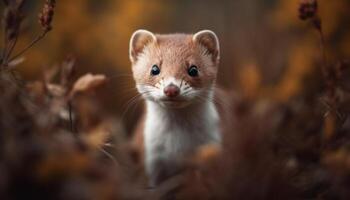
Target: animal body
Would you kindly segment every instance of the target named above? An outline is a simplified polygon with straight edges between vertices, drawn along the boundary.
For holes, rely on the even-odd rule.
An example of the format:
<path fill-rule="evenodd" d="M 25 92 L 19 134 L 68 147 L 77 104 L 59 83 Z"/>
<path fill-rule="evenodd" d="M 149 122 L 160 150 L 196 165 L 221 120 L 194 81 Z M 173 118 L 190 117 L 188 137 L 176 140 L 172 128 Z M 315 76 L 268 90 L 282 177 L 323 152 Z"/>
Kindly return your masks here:
<path fill-rule="evenodd" d="M 145 169 L 152 186 L 157 185 L 165 179 L 181 170 L 186 158 L 194 153 L 201 146 L 210 144 L 221 145 L 221 136 L 219 126 L 220 119 L 213 100 L 214 96 L 214 91 L 220 57 L 219 41 L 215 33 L 209 30 L 204 30 L 194 34 L 157 34 L 144 30 L 138 30 L 131 36 L 129 53 L 132 66 L 132 70 L 137 89 L 144 99 L 146 107 L 145 115 L 141 121 L 143 138 Z"/>

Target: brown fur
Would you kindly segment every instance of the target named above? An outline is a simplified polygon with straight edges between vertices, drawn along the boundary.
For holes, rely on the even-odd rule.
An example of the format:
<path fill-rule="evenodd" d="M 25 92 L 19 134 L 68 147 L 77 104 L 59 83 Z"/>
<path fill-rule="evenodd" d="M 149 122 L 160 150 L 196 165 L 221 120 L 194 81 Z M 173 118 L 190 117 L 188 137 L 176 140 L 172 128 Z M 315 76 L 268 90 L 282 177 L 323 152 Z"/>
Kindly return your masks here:
<path fill-rule="evenodd" d="M 157 39 L 157 42 L 148 43 L 144 48 L 143 53 L 139 54 L 140 59 L 135 62 L 141 60 L 147 63 L 144 64 L 151 67 L 149 68 L 141 67 L 137 67 L 137 63 L 135 63 L 133 70 L 135 81 L 138 83 L 154 85 L 160 81 L 164 77 L 171 75 L 179 79 L 183 79 L 195 88 L 202 88 L 212 84 L 216 80 L 217 67 L 215 66 L 208 65 L 208 63 L 203 63 L 203 56 L 207 54 L 207 49 L 202 46 L 201 43 L 194 42 L 192 39 L 193 35 L 179 34 L 174 34 L 170 35 L 156 35 Z M 196 65 L 201 74 L 201 77 L 188 77 L 187 70 L 191 65 Z M 156 77 L 148 76 L 150 68 L 155 64 L 160 67 L 162 74 Z"/>
<path fill-rule="evenodd" d="M 141 34 L 134 37 L 135 42 L 130 44 L 131 49 L 130 56 L 131 56 L 133 76 L 137 84 L 150 85 L 154 86 L 158 83 L 165 77 L 173 77 L 176 79 L 183 80 L 188 83 L 191 87 L 199 89 L 208 89 L 216 80 L 219 61 L 219 55 L 218 48 L 211 41 L 215 38 L 209 38 L 205 35 L 197 38 L 194 40 L 193 34 L 180 34 L 158 35 Z M 145 124 L 145 112 L 142 116 L 135 129 L 131 145 L 134 152 L 140 163 L 143 163 L 144 155 L 144 140 L 143 132 Z M 198 77 L 190 77 L 187 73 L 188 68 L 193 65 L 197 66 L 200 74 Z M 159 76 L 150 76 L 150 70 L 153 65 L 157 65 L 160 68 L 161 72 Z"/>

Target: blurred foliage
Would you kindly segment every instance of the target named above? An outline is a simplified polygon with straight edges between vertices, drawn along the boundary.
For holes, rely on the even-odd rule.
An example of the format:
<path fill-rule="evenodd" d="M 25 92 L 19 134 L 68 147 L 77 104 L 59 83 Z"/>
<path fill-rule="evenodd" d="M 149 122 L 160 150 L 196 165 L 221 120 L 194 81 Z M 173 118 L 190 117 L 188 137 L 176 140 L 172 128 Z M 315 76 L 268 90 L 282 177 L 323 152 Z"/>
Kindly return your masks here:
<path fill-rule="evenodd" d="M 130 64 L 128 58 L 128 44 L 131 33 L 139 28 L 143 28 L 162 33 L 181 32 L 195 32 L 201 29 L 214 29 L 220 37 L 222 49 L 222 63 L 218 81 L 224 86 L 236 86 L 239 79 L 240 69 L 245 70 L 246 66 L 256 65 L 262 78 L 262 84 L 273 88 L 266 93 L 279 94 L 278 99 L 285 100 L 297 94 L 303 84 L 303 77 L 315 71 L 313 64 L 318 56 L 316 52 L 318 45 L 315 33 L 298 20 L 296 12 L 298 1 L 269 1 L 269 3 L 254 1 L 177 1 L 159 1 L 155 0 L 147 1 L 126 0 L 110 1 L 79 0 L 73 1 L 61 0 L 58 6 L 54 23 L 55 30 L 39 45 L 26 55 L 32 59 L 27 61 L 25 66 L 20 66 L 19 70 L 28 78 L 38 78 L 42 69 L 66 57 L 67 54 L 74 54 L 78 59 L 81 73 L 89 71 L 108 73 L 112 79 L 113 86 L 105 97 L 109 107 L 121 112 L 121 105 L 135 93 L 130 94 L 128 89 L 133 88 L 133 80 L 125 75 L 130 73 Z M 349 48 L 350 43 L 349 32 L 349 2 L 345 0 L 330 1 L 320 0 L 321 7 L 320 11 L 323 18 L 324 30 L 330 48 L 329 53 L 333 59 L 340 59 L 350 55 Z M 36 22 L 35 12 L 31 12 L 24 25 L 25 37 L 19 43 L 18 48 L 29 42 L 38 28 L 31 24 Z M 28 2 L 27 10 L 40 10 L 40 1 L 36 3 Z M 117 98 L 120 93 L 127 97 L 121 100 Z"/>
<path fill-rule="evenodd" d="M 0 197 L 7 199 L 18 199 L 26 197 L 61 199 L 157 199 L 171 194 L 183 199 L 346 199 L 350 197 L 349 190 L 350 121 L 348 117 L 350 104 L 349 60 L 350 54 L 350 2 L 346 0 L 318 0 L 325 42 L 320 44 L 320 35 L 311 22 L 298 19 L 299 1 L 278 1 L 236 0 L 209 1 L 113 0 L 59 0 L 56 5 L 52 31 L 24 55 L 24 62 L 20 61 L 13 67 L 21 76 L 0 70 Z M 146 188 L 144 175 L 136 157 L 128 146 L 128 136 L 136 123 L 139 107 L 128 100 L 136 94 L 131 74 L 128 53 L 129 36 L 139 27 L 161 33 L 184 32 L 192 33 L 202 29 L 212 29 L 219 35 L 222 54 L 218 83 L 231 95 L 227 102 L 233 103 L 228 125 L 225 129 L 224 148 L 222 152 L 213 146 L 202 147 L 189 163 L 189 170 L 183 175 L 170 180 L 154 191 Z M 24 5 L 25 16 L 14 53 L 20 51 L 42 31 L 37 21 L 37 13 L 41 12 L 44 1 L 26 1 Z M 326 60 L 322 54 L 322 45 L 326 51 Z M 321 73 L 324 67 L 329 70 L 326 74 Z M 91 75 L 98 73 L 107 75 Z"/>

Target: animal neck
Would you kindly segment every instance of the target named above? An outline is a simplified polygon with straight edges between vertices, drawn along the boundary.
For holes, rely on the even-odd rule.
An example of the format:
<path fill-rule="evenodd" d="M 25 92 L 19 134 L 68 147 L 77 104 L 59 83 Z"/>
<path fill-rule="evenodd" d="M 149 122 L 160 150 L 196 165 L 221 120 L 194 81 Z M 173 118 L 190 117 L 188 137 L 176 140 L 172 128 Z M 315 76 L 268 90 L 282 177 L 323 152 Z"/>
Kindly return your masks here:
<path fill-rule="evenodd" d="M 156 135 L 159 134 L 172 134 L 174 131 L 177 134 L 182 134 L 186 136 L 198 134 L 201 137 L 210 136 L 210 138 L 217 134 L 218 130 L 218 124 L 219 118 L 214 104 L 211 100 L 213 95 L 210 92 L 207 97 L 199 101 L 194 102 L 187 106 L 183 108 L 171 108 L 165 107 L 156 102 L 152 101 L 146 101 L 147 113 L 146 125 L 146 129 L 150 130 L 152 129 L 151 133 Z"/>
<path fill-rule="evenodd" d="M 186 106 L 186 107 L 179 108 L 169 107 L 165 106 L 153 101 L 148 101 L 146 102 L 147 106 L 147 109 L 149 109 L 149 111 L 154 111 L 161 115 L 166 115 L 162 117 L 183 116 L 187 115 L 186 116 L 190 117 L 193 115 L 194 115 L 199 112 L 202 112 L 208 108 L 208 106 L 210 103 L 210 102 L 206 100 L 204 101 L 191 103 L 191 104 Z"/>
<path fill-rule="evenodd" d="M 199 102 L 195 102 L 183 108 L 171 108 L 165 107 L 153 101 L 146 101 L 147 112 L 144 130 L 145 160 L 146 171 L 151 176 L 151 184 L 156 183 L 159 177 L 165 176 L 163 178 L 171 175 L 179 169 L 181 168 L 182 159 L 190 155 L 203 145 L 212 144 L 220 144 L 221 138 L 219 131 L 219 117 L 214 105 L 209 97 Z"/>

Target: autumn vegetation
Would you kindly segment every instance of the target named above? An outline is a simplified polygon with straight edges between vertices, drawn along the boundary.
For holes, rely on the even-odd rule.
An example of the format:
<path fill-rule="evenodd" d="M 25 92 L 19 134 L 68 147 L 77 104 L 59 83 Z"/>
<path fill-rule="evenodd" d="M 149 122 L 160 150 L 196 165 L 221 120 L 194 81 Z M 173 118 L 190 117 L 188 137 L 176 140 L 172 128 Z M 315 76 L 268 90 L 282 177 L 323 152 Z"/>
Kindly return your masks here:
<path fill-rule="evenodd" d="M 261 31 L 250 42 L 238 28 L 226 30 L 229 37 L 222 37 L 223 60 L 218 82 L 230 97 L 218 102 L 227 108 L 227 119 L 225 119 L 223 149 L 207 146 L 200 148 L 194 157 L 189 158 L 187 170 L 153 189 L 147 188 L 147 178 L 143 171 L 142 164 L 129 145 L 131 134 L 141 108 L 139 99 L 131 98 L 135 93 L 127 59 L 127 44 L 131 29 L 126 25 L 140 23 L 140 18 L 132 18 L 146 8 L 157 14 L 169 4 L 159 1 L 153 1 L 148 4 L 143 1 L 106 1 L 112 11 L 98 11 L 98 20 L 87 16 L 90 4 L 97 7 L 97 4 L 82 0 L 68 1 L 41 0 L 35 8 L 29 0 L 3 0 L 1 60 L 0 73 L 0 199 L 350 199 L 350 173 L 350 83 L 348 78 L 350 74 L 350 39 L 349 35 L 350 3 L 346 0 L 321 0 L 279 1 L 268 16 L 268 20 L 253 26 Z M 114 71 L 103 67 L 111 64 L 123 67 Z M 113 17 L 120 25 L 118 31 L 113 28 Z M 256 50 L 257 56 L 252 56 L 252 49 Z M 147 23 L 151 19 L 148 15 L 144 19 Z M 246 23 L 242 29 L 251 29 Z M 70 51 L 79 52 L 75 57 Z M 100 46 L 96 47 L 94 41 L 98 41 Z M 239 40 L 245 40 L 245 44 L 240 44 Z M 249 46 L 249 42 L 257 46 Z M 267 33 L 275 34 L 270 37 Z"/>

